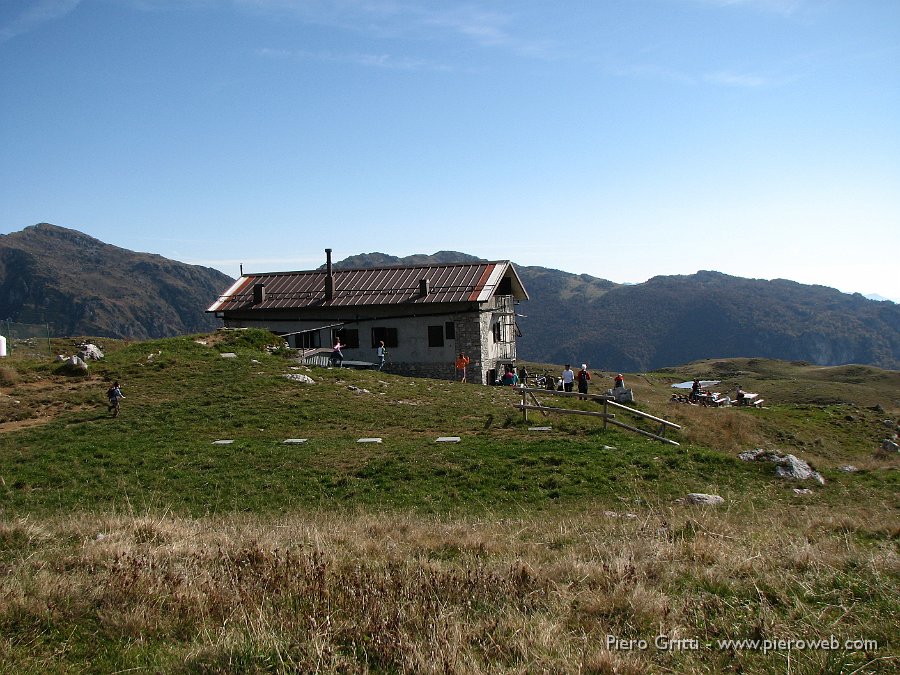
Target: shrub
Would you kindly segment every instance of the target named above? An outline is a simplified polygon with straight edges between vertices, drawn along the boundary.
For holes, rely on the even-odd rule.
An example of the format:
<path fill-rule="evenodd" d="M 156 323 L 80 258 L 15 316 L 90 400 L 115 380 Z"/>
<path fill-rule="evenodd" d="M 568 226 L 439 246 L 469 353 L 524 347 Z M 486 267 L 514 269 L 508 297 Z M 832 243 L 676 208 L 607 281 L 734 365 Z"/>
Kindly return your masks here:
<path fill-rule="evenodd" d="M 7 386 L 11 386 L 17 383 L 19 378 L 16 369 L 10 366 L 0 366 L 0 385 Z"/>
<path fill-rule="evenodd" d="M 261 351 L 270 346 L 281 347 L 284 343 L 284 339 L 269 331 L 261 329 L 250 328 L 248 329 L 232 330 L 227 332 L 226 336 L 216 344 L 219 350 L 224 352 L 240 348 L 252 349 Z"/>

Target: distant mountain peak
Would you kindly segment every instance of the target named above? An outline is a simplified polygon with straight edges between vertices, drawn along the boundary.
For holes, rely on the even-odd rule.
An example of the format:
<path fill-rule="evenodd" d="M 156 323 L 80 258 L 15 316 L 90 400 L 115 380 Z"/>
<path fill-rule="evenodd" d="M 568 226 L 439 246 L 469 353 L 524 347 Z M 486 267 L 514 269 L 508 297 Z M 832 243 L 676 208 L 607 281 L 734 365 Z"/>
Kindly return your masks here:
<path fill-rule="evenodd" d="M 47 223 L 40 223 L 0 237 L 0 315 L 22 323 L 48 323 L 56 336 L 88 336 L 145 339 L 214 330 L 221 322 L 204 310 L 233 280 L 218 270 L 174 261 L 155 254 L 139 253 L 107 244 L 81 232 Z"/>
<path fill-rule="evenodd" d="M 415 254 L 403 257 L 399 257 L 379 252 L 375 252 L 355 255 L 345 258 L 338 262 L 334 263 L 334 267 L 345 269 L 396 266 L 431 265 L 484 262 L 483 258 L 456 251 L 442 250 L 430 255 L 424 254 Z M 323 264 L 319 269 L 325 269 Z"/>

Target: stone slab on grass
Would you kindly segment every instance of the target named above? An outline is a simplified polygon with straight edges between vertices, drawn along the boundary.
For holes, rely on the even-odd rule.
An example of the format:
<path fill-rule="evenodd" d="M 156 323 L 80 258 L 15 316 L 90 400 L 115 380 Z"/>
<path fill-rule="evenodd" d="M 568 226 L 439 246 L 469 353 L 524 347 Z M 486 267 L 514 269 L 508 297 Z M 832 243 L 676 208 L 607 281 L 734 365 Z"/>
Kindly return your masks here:
<path fill-rule="evenodd" d="M 361 438 L 356 442 L 361 443 L 382 443 L 382 439 L 380 438 Z"/>
<path fill-rule="evenodd" d="M 547 432 L 552 431 L 552 427 L 548 426 L 538 426 L 534 427 L 529 427 L 528 431 L 537 432 Z"/>
<path fill-rule="evenodd" d="M 283 444 L 301 444 L 305 443 L 309 439 L 303 438 L 290 438 L 285 440 L 284 439 Z"/>
<path fill-rule="evenodd" d="M 460 442 L 461 438 L 457 436 L 444 436 L 436 438 L 436 442 L 453 443 Z"/>
<path fill-rule="evenodd" d="M 222 440 L 217 440 L 212 443 L 215 445 L 226 445 L 233 444 L 235 440 L 229 439 L 220 439 Z"/>
<path fill-rule="evenodd" d="M 724 504 L 725 500 L 721 496 L 717 495 L 702 493 L 689 493 L 684 500 L 688 503 L 701 505 L 716 506 Z"/>

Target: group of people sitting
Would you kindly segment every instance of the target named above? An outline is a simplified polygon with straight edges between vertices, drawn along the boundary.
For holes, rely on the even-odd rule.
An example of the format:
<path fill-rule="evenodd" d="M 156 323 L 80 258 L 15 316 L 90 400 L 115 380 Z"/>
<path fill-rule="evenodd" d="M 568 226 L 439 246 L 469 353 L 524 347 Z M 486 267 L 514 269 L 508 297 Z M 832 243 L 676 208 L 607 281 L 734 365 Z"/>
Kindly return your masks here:
<path fill-rule="evenodd" d="M 504 373 L 500 378 L 499 385 L 508 386 L 516 386 L 519 384 L 520 380 L 515 368 L 511 364 L 507 364 L 504 369 Z"/>
<path fill-rule="evenodd" d="M 672 402 L 706 405 L 716 405 L 719 399 L 719 395 L 712 392 L 703 391 L 699 379 L 694 379 L 692 383 L 690 394 L 686 395 L 673 393 L 671 397 Z"/>
<path fill-rule="evenodd" d="M 699 379 L 694 379 L 692 383 L 691 390 L 689 395 L 679 394 L 672 394 L 671 398 L 671 402 L 687 403 L 696 405 L 720 407 L 726 405 L 746 405 L 751 401 L 756 404 L 757 395 L 745 392 L 739 384 L 737 387 L 734 399 L 727 395 L 716 392 L 704 391 L 702 387 Z"/>

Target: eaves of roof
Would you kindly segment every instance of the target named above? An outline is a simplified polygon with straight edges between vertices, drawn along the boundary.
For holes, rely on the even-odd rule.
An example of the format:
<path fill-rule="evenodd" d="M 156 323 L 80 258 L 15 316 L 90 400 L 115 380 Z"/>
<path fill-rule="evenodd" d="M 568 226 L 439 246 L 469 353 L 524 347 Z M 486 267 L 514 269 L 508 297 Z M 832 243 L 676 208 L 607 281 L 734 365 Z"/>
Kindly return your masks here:
<path fill-rule="evenodd" d="M 495 294 L 504 278 L 510 278 L 512 294 L 519 299 L 528 299 L 527 294 L 512 264 L 507 261 L 333 270 L 334 292 L 331 300 L 326 300 L 325 287 L 327 272 L 323 270 L 267 273 L 246 275 L 237 280 L 207 311 L 218 312 L 253 309 L 259 310 L 298 309 L 316 307 L 358 307 L 383 305 L 485 302 Z M 261 286 L 264 291 L 254 289 Z"/>

